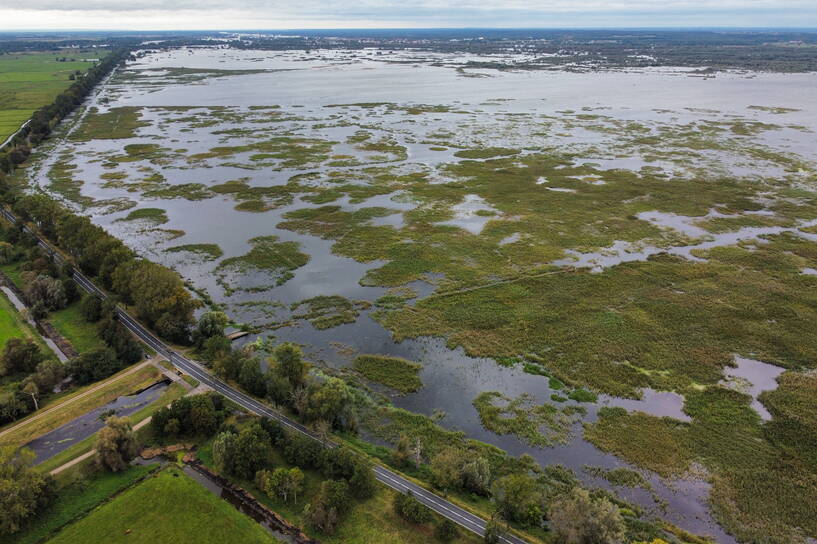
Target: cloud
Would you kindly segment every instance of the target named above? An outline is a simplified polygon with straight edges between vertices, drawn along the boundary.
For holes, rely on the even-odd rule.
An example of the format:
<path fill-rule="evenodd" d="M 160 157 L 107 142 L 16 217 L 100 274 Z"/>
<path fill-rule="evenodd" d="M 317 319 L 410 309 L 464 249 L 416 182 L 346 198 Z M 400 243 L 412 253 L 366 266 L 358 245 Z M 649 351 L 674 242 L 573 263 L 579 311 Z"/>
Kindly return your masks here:
<path fill-rule="evenodd" d="M 223 0 L 70 0 L 3 0 L 0 10 L 0 28 L 71 28 L 224 28 L 388 27 L 495 26 L 540 27 L 557 26 L 663 26 L 693 25 L 700 26 L 817 26 L 817 3 L 813 0 L 509 0 L 492 2 L 484 0 L 360 0 L 351 3 L 334 0 L 246 0 L 227 2 Z"/>

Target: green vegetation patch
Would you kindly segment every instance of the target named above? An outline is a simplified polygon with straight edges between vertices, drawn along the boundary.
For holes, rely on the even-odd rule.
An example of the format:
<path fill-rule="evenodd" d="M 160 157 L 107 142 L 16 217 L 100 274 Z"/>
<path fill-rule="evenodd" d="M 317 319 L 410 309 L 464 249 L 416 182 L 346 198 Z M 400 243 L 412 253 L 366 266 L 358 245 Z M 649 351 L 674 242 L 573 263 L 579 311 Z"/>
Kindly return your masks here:
<path fill-rule="evenodd" d="M 187 476 L 177 468 L 167 468 L 117 497 L 81 520 L 64 529 L 49 542 L 53 544 L 85 542 L 119 542 L 153 544 L 160 542 L 176 542 L 189 540 L 190 536 L 196 534 L 196 542 L 207 543 L 239 542 L 250 543 L 272 543 L 277 542 L 262 526 Z"/>
<path fill-rule="evenodd" d="M 9 339 L 14 338 L 30 338 L 35 340 L 40 346 L 44 347 L 41 337 L 22 317 L 12 305 L 10 301 L 6 298 L 5 294 L 0 294 L 0 350 L 2 350 Z"/>
<path fill-rule="evenodd" d="M 185 252 L 194 254 L 207 260 L 215 260 L 223 256 L 223 252 L 219 245 L 211 243 L 204 243 L 200 244 L 189 244 L 176 246 L 168 248 L 164 251 L 171 253 Z"/>
<path fill-rule="evenodd" d="M 89 60 L 105 55 L 105 50 L 88 50 L 33 52 L 19 52 L 0 55 L 0 143 L 13 133 L 38 109 L 51 103 L 57 95 L 69 87 L 77 76 L 93 65 Z"/>
<path fill-rule="evenodd" d="M 532 446 L 545 447 L 559 443 L 564 444 L 570 440 L 570 426 L 586 413 L 583 408 L 574 406 L 557 407 L 547 403 L 539 405 L 535 403 L 530 395 L 524 394 L 514 399 L 508 397 L 498 392 L 491 391 L 482 393 L 474 399 L 473 403 L 484 427 L 498 434 L 513 434 L 526 441 Z"/>
<path fill-rule="evenodd" d="M 696 462 L 711 473 L 712 488 L 709 496 L 713 511 L 720 522 L 741 541 L 762 541 L 775 544 L 802 543 L 817 533 L 817 522 L 809 511 L 817 496 L 817 479 L 813 446 L 817 441 L 814 423 L 817 419 L 817 409 L 811 399 L 817 388 L 817 379 L 811 373 L 787 372 L 778 378 L 779 388 L 761 395 L 774 418 L 762 426 L 759 416 L 751 407 L 751 397 L 724 387 L 714 386 L 688 395 L 684 410 L 693 420 L 688 423 L 615 408 L 601 408 L 597 423 L 585 425 L 585 438 L 605 451 L 611 452 L 640 467 L 650 469 L 665 477 L 679 477 Z"/>
<path fill-rule="evenodd" d="M 279 285 L 285 282 L 292 277 L 292 271 L 308 263 L 309 255 L 299 251 L 299 242 L 279 242 L 277 236 L 272 235 L 253 238 L 249 241 L 253 248 L 245 255 L 238 257 L 232 257 L 224 260 L 218 265 L 217 270 L 223 273 L 229 272 L 246 273 L 254 270 L 268 273 L 276 277 Z"/>
<path fill-rule="evenodd" d="M 83 516 L 114 495 L 132 485 L 156 469 L 157 465 L 136 465 L 118 473 L 104 472 L 96 472 L 58 491 L 56 499 L 17 533 L 6 538 L 7 544 L 36 544 L 43 541 L 65 526 Z"/>
<path fill-rule="evenodd" d="M 239 146 L 226 146 L 216 147 L 207 152 L 191 155 L 189 159 L 191 163 L 216 158 L 229 158 L 242 153 L 252 153 L 249 158 L 252 167 L 275 166 L 283 168 L 303 168 L 318 165 L 328 159 L 334 142 L 316 139 L 300 138 L 283 136 Z M 271 164 L 272 160 L 277 161 Z"/>
<path fill-rule="evenodd" d="M 291 310 L 296 313 L 292 316 L 297 319 L 306 319 L 317 329 L 322 330 L 349 323 L 354 323 L 359 315 L 360 311 L 369 307 L 370 303 L 363 301 L 357 301 L 353 302 L 339 295 L 327 296 L 322 295 L 307 299 L 292 305 Z"/>
<path fill-rule="evenodd" d="M 629 413 L 623 408 L 601 407 L 598 413 L 598 421 L 593 424 L 585 424 L 584 437 L 604 451 L 614 453 L 625 460 L 640 467 L 646 468 L 666 477 L 679 477 L 688 470 L 693 457 L 688 440 L 688 425 L 672 418 L 654 416 L 640 412 Z"/>
<path fill-rule="evenodd" d="M 122 221 L 138 221 L 136 220 L 148 221 L 157 225 L 167 223 L 169 220 L 164 209 L 154 208 L 141 208 L 130 212 L 126 217 L 119 220 Z"/>
<path fill-rule="evenodd" d="M 97 349 L 107 347 L 99 335 L 96 324 L 87 322 L 84 318 L 80 309 L 80 303 L 76 302 L 61 310 L 55 311 L 50 313 L 48 319 L 61 335 L 65 337 L 79 353 L 83 353 Z"/>
<path fill-rule="evenodd" d="M 486 148 L 465 150 L 456 151 L 455 155 L 456 157 L 468 159 L 485 159 L 503 156 L 520 154 L 520 150 L 507 148 L 493 147 Z"/>
<path fill-rule="evenodd" d="M 611 485 L 632 488 L 639 488 L 650 489 L 651 485 L 642 474 L 634 470 L 622 467 L 611 469 L 606 469 L 599 467 L 585 466 L 584 469 L 587 473 L 597 477 L 602 478 L 609 482 Z"/>
<path fill-rule="evenodd" d="M 184 183 L 186 184 L 168 185 L 162 185 L 156 188 L 147 190 L 143 193 L 143 197 L 150 198 L 168 199 L 181 198 L 192 201 L 204 200 L 213 197 L 212 192 L 204 185 L 200 183 Z"/>
<path fill-rule="evenodd" d="M 361 355 L 356 357 L 353 363 L 354 368 L 368 379 L 375 382 L 385 385 L 402 393 L 409 393 L 419 390 L 423 385 L 418 375 L 423 365 L 402 358 L 380 355 Z"/>
<path fill-rule="evenodd" d="M 817 279 L 800 273 L 803 268 L 817 266 L 817 244 L 793 235 L 770 236 L 760 247 L 723 247 L 698 254 L 708 262 L 694 262 L 670 256 L 657 256 L 645 262 L 624 263 L 597 273 L 552 269 L 537 276 L 532 275 L 426 297 L 410 307 L 374 314 L 398 338 L 441 335 L 447 337 L 450 345 L 463 346 L 470 355 L 492 357 L 537 355 L 546 369 L 564 383 L 574 388 L 582 386 L 618 396 L 638 397 L 642 387 L 683 392 L 688 388 L 719 383 L 725 367 L 732 365 L 733 353 L 754 353 L 754 357 L 783 367 L 812 366 L 817 359 L 817 338 L 809 333 L 812 321 L 817 319 L 817 296 L 811 296 Z"/>
<path fill-rule="evenodd" d="M 98 139 L 122 139 L 135 137 L 138 129 L 149 125 L 148 121 L 140 121 L 141 115 L 140 108 L 127 106 L 113 108 L 105 113 L 99 113 L 98 108 L 92 108 L 85 117 L 81 125 L 71 134 L 70 139 L 76 141 L 88 141 Z"/>

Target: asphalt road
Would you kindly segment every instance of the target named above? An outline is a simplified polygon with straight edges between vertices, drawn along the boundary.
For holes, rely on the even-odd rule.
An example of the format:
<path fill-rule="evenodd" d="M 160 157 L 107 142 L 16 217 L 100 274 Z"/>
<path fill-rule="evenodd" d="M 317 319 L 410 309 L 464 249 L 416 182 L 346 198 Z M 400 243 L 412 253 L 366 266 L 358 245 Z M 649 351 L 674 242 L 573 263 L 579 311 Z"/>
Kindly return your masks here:
<path fill-rule="evenodd" d="M 121 308 L 117 308 L 119 321 L 143 342 L 178 368 L 247 410 L 256 414 L 277 420 L 285 427 L 293 431 L 299 432 L 322 443 L 326 447 L 337 447 L 335 443 L 325 441 L 304 426 L 271 409 L 255 399 L 233 388 L 211 374 L 198 363 L 187 358 L 173 350 Z M 411 491 L 415 498 L 442 516 L 481 536 L 485 533 L 487 521 L 461 508 L 392 471 L 379 465 L 375 465 L 374 471 L 378 481 L 399 492 L 404 493 Z M 73 268 L 74 279 L 81 288 L 104 299 L 108 295 L 77 269 Z M 56 262 L 63 263 L 65 259 L 46 242 L 24 224 L 23 228 L 37 239 L 40 246 L 47 251 Z M 500 541 L 504 544 L 525 544 L 525 541 L 513 535 L 505 534 L 500 536 Z M 6 209 L 0 209 L 0 213 L 10 222 L 17 223 L 19 219 Z"/>

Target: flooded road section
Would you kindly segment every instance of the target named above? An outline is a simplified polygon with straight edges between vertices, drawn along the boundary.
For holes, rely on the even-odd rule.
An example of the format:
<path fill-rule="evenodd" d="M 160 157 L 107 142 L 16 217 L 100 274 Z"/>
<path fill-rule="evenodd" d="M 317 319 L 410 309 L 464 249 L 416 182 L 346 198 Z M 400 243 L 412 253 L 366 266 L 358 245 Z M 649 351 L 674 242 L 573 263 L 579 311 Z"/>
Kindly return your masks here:
<path fill-rule="evenodd" d="M 615 406 L 688 421 L 682 395 L 645 389 L 640 400 L 600 396 L 597 403 L 563 402 L 586 408 L 585 418 L 572 424 L 568 443 L 539 449 L 512 435 L 498 435 L 484 428 L 471 401 L 484 391 L 497 391 L 511 398 L 526 394 L 538 403 L 551 403 L 550 380 L 448 348 L 442 338 L 419 338 L 398 343 L 372 316 L 373 308 L 360 309 L 356 321 L 320 331 L 305 321 L 290 323 L 292 304 L 315 296 L 334 295 L 372 303 L 389 291 L 363 281 L 368 273 L 386 264 L 378 258 L 362 263 L 333 251 L 333 239 L 277 227 L 291 212 L 330 205 L 348 213 L 375 207 L 387 209 L 365 225 L 404 229 L 408 214 L 431 209 L 400 184 L 388 185 L 395 177 L 423 175 L 430 188 L 460 183 L 445 166 L 459 162 L 465 149 L 498 148 L 497 156 L 517 157 L 557 150 L 604 173 L 608 171 L 657 172 L 667 180 L 710 175 L 746 176 L 749 181 L 776 175 L 794 184 L 810 183 L 817 150 L 804 143 L 817 129 L 817 75 L 724 73 L 705 79 L 678 68 L 590 73 L 469 70 L 464 78 L 461 56 L 397 54 L 387 62 L 368 51 L 282 52 L 188 49 L 150 54 L 132 63 L 106 83 L 91 105 L 100 115 L 122 107 L 137 110 L 140 125 L 123 138 L 52 139 L 47 156 L 29 169 L 30 180 L 88 215 L 141 254 L 171 267 L 226 308 L 233 319 L 267 329 L 262 336 L 304 344 L 309 359 L 336 368 L 348 367 L 355 353 L 387 354 L 421 362 L 422 390 L 392 399 L 396 406 L 428 415 L 444 415 L 439 423 L 517 455 L 529 453 L 541 464 L 562 463 L 588 483 L 609 488 L 609 484 L 584 471 L 586 466 L 614 468 L 628 465 L 582 439 L 582 422 L 595 422 L 600 406 Z M 714 209 L 700 218 L 645 210 L 631 220 L 666 235 L 667 244 L 617 240 L 610 247 L 572 248 L 551 264 L 597 271 L 665 251 L 695 261 L 697 251 L 788 232 L 814 241 L 813 221 L 791 226 L 747 227 L 711 235 L 698 222 L 732 216 Z M 616 492 L 691 532 L 713 535 L 719 543 L 735 542 L 710 516 L 707 500 L 710 484 L 698 479 L 668 481 L 646 474 L 654 490 L 614 488 Z M 310 259 L 282 283 L 260 270 L 227 278 L 218 263 L 251 252 L 254 238 L 273 236 L 296 245 Z M 481 237 L 499 211 L 483 196 L 469 191 L 433 223 Z M 769 417 L 757 399 L 759 391 L 773 388 L 779 368 L 756 368 L 740 358 L 725 381 L 750 393 L 760 417 Z M 100 428 L 98 415 L 88 415 L 31 444 L 41 461 Z M 384 191 L 327 198 L 306 189 L 331 189 L 342 183 L 372 186 L 386 183 Z M 583 198 L 581 186 L 563 187 L 545 175 L 531 183 L 553 198 Z M 300 142 L 281 160 L 251 148 L 260 140 L 278 142 L 288 137 Z M 441 278 L 431 274 L 408 285 L 422 298 L 434 292 Z M 703 150 L 686 133 L 709 130 L 721 147 Z M 683 143 L 678 149 L 647 148 L 638 142 L 643 135 Z M 267 190 L 263 202 L 241 209 L 236 193 Z M 155 220 L 127 220 L 133 209 L 158 208 Z M 594 190 L 611 187 L 598 174 L 580 180 Z M 786 155 L 787 164 L 750 158 L 771 152 Z M 497 245 L 511 245 L 531 235 L 508 232 Z M 297 184 L 304 192 L 281 197 L 275 190 Z M 217 246 L 217 251 L 177 251 L 177 247 Z M 218 157 L 224 146 L 243 147 L 225 158 Z M 478 154 L 468 160 L 487 160 Z"/>
<path fill-rule="evenodd" d="M 169 384 L 168 380 L 159 382 L 133 395 L 123 396 L 89 412 L 26 444 L 35 454 L 34 464 L 42 463 L 97 432 L 105 425 L 104 419 L 113 415 L 124 417 L 134 414 L 159 398 L 163 393 Z"/>

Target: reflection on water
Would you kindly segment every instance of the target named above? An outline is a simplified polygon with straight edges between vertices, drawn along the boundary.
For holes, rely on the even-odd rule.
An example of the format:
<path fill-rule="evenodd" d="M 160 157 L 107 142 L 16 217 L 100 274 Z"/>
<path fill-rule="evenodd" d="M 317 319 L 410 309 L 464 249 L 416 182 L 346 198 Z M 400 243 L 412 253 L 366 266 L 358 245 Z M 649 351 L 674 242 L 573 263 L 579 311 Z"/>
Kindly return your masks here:
<path fill-rule="evenodd" d="M 771 415 L 758 399 L 759 394 L 764 391 L 777 389 L 777 377 L 784 372 L 784 369 L 767 363 L 735 355 L 734 359 L 737 366 L 724 368 L 725 378 L 722 383 L 728 386 L 751 396 L 752 400 L 751 406 L 760 416 L 764 421 L 771 420 Z"/>

